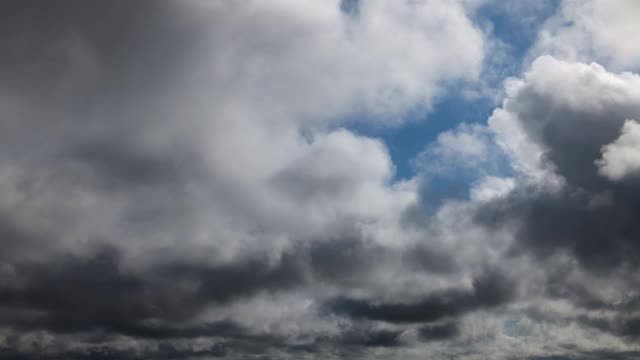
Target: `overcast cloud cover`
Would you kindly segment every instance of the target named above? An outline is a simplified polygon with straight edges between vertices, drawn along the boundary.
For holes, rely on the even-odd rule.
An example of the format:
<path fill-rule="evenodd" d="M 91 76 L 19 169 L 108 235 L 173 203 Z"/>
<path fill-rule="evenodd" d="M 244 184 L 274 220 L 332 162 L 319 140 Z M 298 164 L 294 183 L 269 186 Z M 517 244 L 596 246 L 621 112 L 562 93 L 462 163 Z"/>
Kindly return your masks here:
<path fill-rule="evenodd" d="M 0 359 L 640 359 L 640 41 L 640 3 L 633 0 L 567 0 L 535 2 L 476 0 L 430 1 L 351 0 L 13 1 L 0 2 L 0 269 Z M 426 123 L 420 151 L 405 159 L 392 158 L 384 135 L 419 121 Z M 444 97 L 459 99 L 465 120 L 434 115 Z M 414 171 L 409 178 L 396 176 L 396 161 L 410 162 Z M 488 117 L 473 112 L 472 102 L 482 101 L 493 109 Z M 430 123 L 446 124 L 444 131 L 429 130 Z"/>

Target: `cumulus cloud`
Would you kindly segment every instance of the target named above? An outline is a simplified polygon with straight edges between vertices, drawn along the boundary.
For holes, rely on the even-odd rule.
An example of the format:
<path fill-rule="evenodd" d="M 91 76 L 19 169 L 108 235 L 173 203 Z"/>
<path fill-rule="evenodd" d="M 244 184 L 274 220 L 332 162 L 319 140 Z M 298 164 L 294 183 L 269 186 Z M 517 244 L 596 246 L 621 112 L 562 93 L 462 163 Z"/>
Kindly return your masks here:
<path fill-rule="evenodd" d="M 474 183 L 470 190 L 470 197 L 472 201 L 477 202 L 489 201 L 509 194 L 514 188 L 516 184 L 515 179 L 492 176 L 487 176 Z"/>
<path fill-rule="evenodd" d="M 608 72 L 599 65 L 565 62 L 549 57 L 536 59 L 522 81 L 518 80 L 501 110 L 497 110 L 489 121 L 492 128 L 501 136 L 505 147 L 519 163 L 533 163 L 529 152 L 523 152 L 524 146 L 510 143 L 508 138 L 514 129 L 521 129 L 525 139 L 539 149 L 536 160 L 538 169 L 545 169 L 548 177 L 561 179 L 558 185 L 550 189 L 532 190 L 535 195 L 517 191 L 502 203 L 515 219 L 524 219 L 518 239 L 537 249 L 569 248 L 585 263 L 611 266 L 627 261 L 634 262 L 634 222 L 627 217 L 636 205 L 633 189 L 612 184 L 601 177 L 605 162 L 599 162 L 601 149 L 616 141 L 626 119 L 633 118 L 640 112 L 638 92 L 639 77 L 635 74 L 627 73 L 616 74 Z M 594 161 L 602 164 L 599 170 Z"/>
<path fill-rule="evenodd" d="M 450 175 L 456 173 L 457 168 L 463 168 L 475 170 L 482 170 L 491 171 L 489 163 L 495 155 L 495 151 L 492 147 L 494 143 L 491 139 L 491 132 L 484 126 L 477 124 L 467 124 L 463 123 L 455 129 L 440 133 L 435 141 L 419 154 L 415 161 L 415 166 L 424 172 L 443 175 Z"/>
<path fill-rule="evenodd" d="M 599 168 L 599 173 L 604 176 L 612 180 L 619 180 L 640 170 L 640 126 L 635 120 L 626 120 L 621 130 L 620 136 L 613 142 L 602 147 L 602 158 L 596 160 L 596 164 Z"/>
<path fill-rule="evenodd" d="M 633 34 L 637 34 L 640 30 L 640 26 L 636 20 L 637 14 L 640 8 L 637 2 L 632 0 L 591 0 L 587 1 L 565 0 L 560 4 L 558 13 L 550 18 L 539 33 L 537 43 L 532 50 L 535 55 L 550 54 L 563 59 L 577 61 L 597 61 L 619 70 L 629 70 L 638 69 L 637 65 L 640 58 L 640 47 L 633 39 Z"/>
<path fill-rule="evenodd" d="M 633 73 L 612 73 L 595 63 L 588 64 L 563 61 L 549 56 L 544 56 L 535 60 L 522 79 L 513 79 L 508 82 L 508 94 L 502 107 L 495 110 L 489 121 L 489 125 L 499 136 L 498 141 L 514 160 L 515 165 L 519 170 L 532 176 L 555 173 L 578 186 L 587 187 L 594 186 L 600 180 L 592 161 L 600 156 L 600 147 L 614 140 L 626 118 L 632 118 L 638 111 L 640 77 Z"/>

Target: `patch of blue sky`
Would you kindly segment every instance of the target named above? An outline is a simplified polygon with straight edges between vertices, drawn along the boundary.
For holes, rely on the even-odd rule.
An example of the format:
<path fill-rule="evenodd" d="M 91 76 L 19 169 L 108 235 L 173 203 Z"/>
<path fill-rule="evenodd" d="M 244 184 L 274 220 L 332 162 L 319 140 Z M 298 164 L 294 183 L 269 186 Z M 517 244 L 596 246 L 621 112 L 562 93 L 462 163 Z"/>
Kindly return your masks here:
<path fill-rule="evenodd" d="M 522 60 L 531 46 L 535 41 L 541 27 L 549 17 L 556 13 L 560 4 L 560 0 L 517 1 L 513 0 L 511 1 L 489 1 L 478 9 L 473 20 L 492 36 L 507 45 L 514 60 Z M 519 66 L 514 70 L 519 72 Z"/>
<path fill-rule="evenodd" d="M 532 330 L 530 325 L 526 319 L 522 318 L 510 318 L 504 320 L 502 325 L 502 333 L 508 336 L 517 338 L 520 337 L 532 336 Z"/>
<path fill-rule="evenodd" d="M 356 133 L 381 139 L 386 145 L 396 169 L 394 180 L 408 179 L 413 177 L 421 170 L 416 168 L 414 159 L 430 144 L 434 142 L 440 133 L 454 129 L 461 123 L 484 124 L 498 103 L 503 80 L 511 76 L 519 76 L 528 51 L 535 41 L 540 28 L 550 16 L 554 14 L 559 4 L 559 0 L 540 0 L 535 2 L 515 1 L 497 1 L 489 2 L 478 9 L 474 16 L 474 22 L 487 33 L 490 39 L 485 62 L 478 84 L 454 83 L 448 85 L 429 111 L 414 111 L 409 113 L 401 127 L 373 127 L 362 121 L 351 121 L 348 128 Z M 514 174 L 506 157 L 501 157 L 493 168 L 473 171 L 463 166 L 445 174 L 430 173 L 423 176 L 422 195 L 427 202 L 436 206 L 445 199 L 453 198 L 464 199 L 469 197 L 469 187 L 483 175 L 509 176 Z M 343 0 L 344 11 L 351 14 L 357 13 L 358 0 Z M 476 92 L 479 96 L 469 96 L 469 89 Z"/>
<path fill-rule="evenodd" d="M 493 109 L 493 102 L 486 98 L 469 99 L 462 96 L 457 92 L 450 91 L 437 102 L 431 112 L 423 114 L 421 118 L 411 119 L 402 127 L 389 129 L 379 135 L 386 144 L 396 168 L 396 179 L 406 179 L 414 176 L 417 170 L 413 164 L 415 158 L 426 146 L 434 141 L 440 133 L 453 129 L 461 123 L 484 123 Z"/>
<path fill-rule="evenodd" d="M 413 112 L 409 114 L 411 118 L 404 122 L 404 126 L 397 128 L 365 128 L 362 122 L 353 122 L 351 129 L 362 134 L 379 137 L 387 144 L 396 168 L 396 179 L 405 179 L 414 176 L 415 172 L 411 165 L 411 160 L 428 144 L 434 140 L 440 132 L 450 130 L 462 122 L 484 124 L 497 104 L 492 94 L 482 94 L 478 97 L 469 97 L 464 94 L 465 85 L 451 83 L 430 112 L 419 114 Z M 535 39 L 539 28 L 549 16 L 553 14 L 558 4 L 558 0 L 539 0 L 533 5 L 528 2 L 513 1 L 488 3 L 477 11 L 474 21 L 506 46 L 499 49 L 507 54 L 487 54 L 487 63 L 481 76 L 496 93 L 500 90 L 502 81 L 507 77 L 519 75 L 521 62 Z M 344 1 L 354 6 L 358 1 Z M 491 60 L 494 55 L 501 60 Z M 499 71 L 499 76 L 494 75 Z"/>
<path fill-rule="evenodd" d="M 448 150 L 440 151 L 432 151 L 434 147 L 428 147 L 426 151 L 420 154 L 416 162 L 416 171 L 420 172 L 419 192 L 421 196 L 423 208 L 430 213 L 438 209 L 442 203 L 448 200 L 470 200 L 472 185 L 487 176 L 500 177 L 511 177 L 516 175 L 516 171 L 512 168 L 510 160 L 495 141 L 492 133 L 483 131 L 479 133 L 470 132 L 465 134 L 476 137 L 477 141 L 482 144 L 480 154 L 467 154 L 468 148 L 459 148 L 452 153 Z M 460 128 L 449 134 L 460 134 Z M 436 146 L 435 150 L 442 150 L 441 147 Z M 462 129 L 469 129 L 468 125 Z"/>
<path fill-rule="evenodd" d="M 462 123 L 485 123 L 495 106 L 494 102 L 486 97 L 469 98 L 461 95 L 461 87 L 452 85 L 436 102 L 431 111 L 418 111 L 410 112 L 410 117 L 404 121 L 402 126 L 371 126 L 369 122 L 355 120 L 348 122 L 347 128 L 359 134 L 381 139 L 386 145 L 396 169 L 395 180 L 408 179 L 414 176 L 418 170 L 413 164 L 416 156 L 435 140 L 440 133 L 451 130 Z"/>
<path fill-rule="evenodd" d="M 340 8 L 342 12 L 350 16 L 357 16 L 357 15 L 359 11 L 360 1 L 358 0 L 341 0 L 340 4 Z"/>

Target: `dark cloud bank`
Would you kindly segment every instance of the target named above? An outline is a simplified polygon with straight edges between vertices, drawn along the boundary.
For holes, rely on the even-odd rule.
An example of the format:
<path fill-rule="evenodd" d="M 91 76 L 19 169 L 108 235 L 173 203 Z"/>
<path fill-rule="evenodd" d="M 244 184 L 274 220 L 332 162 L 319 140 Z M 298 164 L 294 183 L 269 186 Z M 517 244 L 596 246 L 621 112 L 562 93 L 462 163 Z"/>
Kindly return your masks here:
<path fill-rule="evenodd" d="M 566 62 L 547 57 L 536 60 L 489 120 L 489 128 L 517 171 L 512 188 L 487 200 L 445 201 L 439 210 L 426 212 L 415 183 L 391 184 L 392 164 L 381 142 L 332 128 L 351 106 L 374 117 L 394 116 L 416 103 L 428 109 L 428 93 L 443 80 L 472 76 L 448 66 L 449 61 L 402 64 L 431 84 L 418 91 L 402 76 L 370 80 L 381 72 L 361 62 L 353 48 L 383 57 L 410 54 L 402 48 L 381 49 L 367 39 L 380 35 L 366 20 L 379 12 L 410 41 L 415 30 L 423 37 L 437 30 L 398 25 L 426 19 L 448 24 L 440 35 L 452 41 L 472 36 L 482 43 L 484 35 L 466 19 L 475 8 L 468 4 L 402 4 L 397 14 L 376 1 L 345 1 L 315 7 L 318 17 L 292 3 L 276 6 L 166 1 L 8 1 L 0 4 L 0 40 L 7 50 L 0 60 L 0 287 L 0 359 L 228 359 L 359 358 L 633 359 L 639 357 L 640 315 L 640 226 L 636 218 L 640 210 L 640 163 L 618 154 L 625 121 L 640 118 L 640 80 L 632 73 L 614 74 L 597 65 Z M 341 83 L 348 91 L 333 96 L 323 73 L 307 69 L 307 50 L 314 59 L 329 50 L 337 55 L 311 64 L 332 75 L 352 74 Z M 480 65 L 482 54 L 452 52 L 461 69 Z M 508 139 L 514 137 L 533 147 L 523 150 Z M 533 166 L 527 156 L 534 148 L 541 153 Z M 396 110 L 380 96 L 409 106 Z M 427 40 L 433 47 L 442 46 L 438 33 Z"/>

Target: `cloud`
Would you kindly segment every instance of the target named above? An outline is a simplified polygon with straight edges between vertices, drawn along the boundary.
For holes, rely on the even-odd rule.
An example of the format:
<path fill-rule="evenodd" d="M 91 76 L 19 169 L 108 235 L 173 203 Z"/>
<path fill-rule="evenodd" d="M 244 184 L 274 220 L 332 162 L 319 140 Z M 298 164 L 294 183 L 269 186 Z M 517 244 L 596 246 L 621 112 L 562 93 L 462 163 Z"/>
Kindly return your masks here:
<path fill-rule="evenodd" d="M 640 135 L 640 126 L 635 120 L 626 120 L 621 130 L 620 136 L 613 142 L 602 147 L 602 158 L 595 160 L 601 175 L 613 181 L 620 180 L 625 177 L 636 173 L 640 168 L 640 154 L 638 149 L 640 148 L 640 141 L 638 138 Z"/>
<path fill-rule="evenodd" d="M 594 0 L 584 1 L 566 0 L 561 2 L 558 12 L 548 20 L 539 33 L 537 42 L 532 51 L 535 56 L 549 54 L 562 59 L 574 61 L 596 61 L 618 70 L 637 70 L 637 64 L 640 57 L 640 48 L 630 35 L 639 32 L 640 28 L 635 18 L 640 8 L 636 2 L 624 0 Z"/>
<path fill-rule="evenodd" d="M 454 323 L 443 323 L 445 324 L 433 325 L 425 325 L 419 329 L 419 336 L 421 340 L 426 341 L 435 341 L 446 340 L 456 336 L 459 332 L 458 326 Z"/>
<path fill-rule="evenodd" d="M 633 189 L 606 181 L 599 175 L 603 170 L 594 164 L 600 157 L 601 148 L 615 141 L 626 119 L 633 118 L 640 112 L 638 92 L 639 76 L 631 73 L 613 74 L 596 64 L 569 63 L 550 57 L 536 59 L 522 80 L 517 80 L 501 109 L 495 111 L 489 122 L 505 148 L 523 169 L 539 168 L 549 178 L 559 178 L 561 185 L 553 190 L 534 190 L 538 185 L 524 185 L 507 197 L 487 206 L 481 218 L 509 218 L 519 223 L 518 242 L 545 253 L 559 249 L 570 249 L 586 266 L 607 267 L 633 260 L 637 250 L 634 244 L 635 222 L 628 217 L 637 205 Z M 526 149 L 535 147 L 539 150 L 536 159 L 532 159 Z M 515 133 L 520 143 L 512 143 L 510 137 Z M 534 172 L 524 169 L 525 174 Z M 526 141 L 532 145 L 522 145 Z"/>
<path fill-rule="evenodd" d="M 506 277 L 498 273 L 488 272 L 475 279 L 471 290 L 455 289 L 449 289 L 429 295 L 417 303 L 404 304 L 400 303 L 374 303 L 358 299 L 341 298 L 333 300 L 328 306 L 333 312 L 356 318 L 384 321 L 392 323 L 403 323 L 430 322 L 453 316 L 457 316 L 466 312 L 486 308 L 494 307 L 510 300 L 513 293 L 512 283 Z"/>
<path fill-rule="evenodd" d="M 457 171 L 470 170 L 491 172 L 492 160 L 495 155 L 494 143 L 491 139 L 492 133 L 484 126 L 477 124 L 469 124 L 463 123 L 453 130 L 446 131 L 439 134 L 436 140 L 418 155 L 415 161 L 415 166 L 423 172 L 430 173 L 437 175 L 456 175 Z"/>
<path fill-rule="evenodd" d="M 613 74 L 597 64 L 588 64 L 565 62 L 546 56 L 538 58 L 524 76 L 524 80 L 513 80 L 508 85 L 509 94 L 502 108 L 495 111 L 488 123 L 498 133 L 503 135 L 499 140 L 516 159 L 516 165 L 527 172 L 532 173 L 544 166 L 553 164 L 560 175 L 579 186 L 587 186 L 586 182 L 596 181 L 596 172 L 591 159 L 599 156 L 601 146 L 614 140 L 625 119 L 637 113 L 637 105 L 639 76 L 632 73 Z M 549 163 L 544 164 L 543 155 L 549 159 Z"/>
<path fill-rule="evenodd" d="M 351 345 L 371 347 L 395 347 L 401 345 L 400 337 L 402 333 L 400 331 L 386 330 L 371 330 L 367 331 L 354 331 L 348 332 L 342 336 L 342 342 L 347 345 Z"/>
<path fill-rule="evenodd" d="M 499 196 L 501 191 L 498 187 L 509 188 L 507 179 L 500 186 L 497 179 L 511 172 L 508 158 L 504 156 L 504 151 L 497 145 L 494 133 L 489 127 L 479 124 L 462 123 L 453 129 L 441 132 L 433 142 L 429 144 L 412 160 L 412 164 L 415 168 L 418 174 L 417 178 L 420 183 L 420 189 L 424 205 L 432 209 L 437 209 L 442 202 L 454 198 L 461 199 Z"/>
<path fill-rule="evenodd" d="M 121 269 L 120 256 L 115 250 L 104 249 L 91 258 L 64 257 L 45 263 L 11 264 L 8 272 L 4 274 L 0 297 L 4 308 L 14 312 L 12 316 L 7 316 L 4 320 L 13 326 L 25 329 L 44 329 L 63 333 L 99 330 L 132 336 L 149 337 L 190 336 L 196 328 L 179 331 L 179 326 L 172 330 L 173 322 L 182 322 L 191 319 L 209 303 L 223 303 L 263 290 L 272 290 L 294 286 L 303 280 L 302 275 L 289 260 L 283 259 L 282 264 L 269 265 L 260 260 L 248 260 L 233 264 L 213 266 L 180 263 L 159 265 L 142 273 L 134 273 Z M 170 327 L 143 324 L 154 319 L 161 322 L 169 322 Z M 218 331 L 220 327 L 201 327 L 203 333 Z"/>
<path fill-rule="evenodd" d="M 143 2 L 134 6 L 123 2 L 95 5 L 72 1 L 52 8 L 28 2 L 6 3 L 5 37 L 12 46 L 1 71 L 12 81 L 3 82 L 2 165 L 6 209 L 21 207 L 11 221 L 28 224 L 31 231 L 45 234 L 54 251 L 88 252 L 93 238 L 127 250 L 124 258 L 170 246 L 183 256 L 201 256 L 203 246 L 220 258 L 236 256 L 238 252 L 270 249 L 275 255 L 295 239 L 321 237 L 347 218 L 375 222 L 379 217 L 389 222 L 402 207 L 416 201 L 411 189 L 390 186 L 393 169 L 385 146 L 376 140 L 334 129 L 344 118 L 352 115 L 378 122 L 399 123 L 406 112 L 429 108 L 447 81 L 475 79 L 483 59 L 483 34 L 467 17 L 473 8 L 465 3 L 403 3 L 398 6 L 382 1 L 356 2 L 357 12 L 344 13 L 338 0 L 314 5 L 311 9 L 294 1 L 251 2 L 241 6 L 216 2 Z M 49 213 L 56 213 L 57 220 L 45 219 Z"/>
<path fill-rule="evenodd" d="M 486 307 L 495 311 L 491 321 L 499 322 L 492 333 L 485 318 L 481 332 L 492 349 L 476 345 L 478 340 L 470 340 L 470 326 L 483 312 L 453 307 L 421 320 L 438 321 L 452 317 L 460 319 L 457 335 L 448 344 L 467 341 L 467 349 L 499 358 L 528 353 L 539 357 L 563 355 L 569 358 L 596 358 L 605 352 L 611 357 L 629 358 L 637 349 L 634 345 L 638 293 L 626 291 L 637 286 L 638 249 L 635 239 L 638 232 L 633 216 L 638 207 L 637 184 L 630 180 L 634 174 L 632 156 L 634 125 L 639 112 L 638 75 L 630 72 L 614 73 L 599 65 L 560 60 L 549 55 L 535 59 L 521 78 L 506 81 L 506 96 L 501 107 L 495 110 L 488 120 L 487 147 L 498 146 L 515 172 L 506 178 L 490 173 L 471 183 L 469 200 L 449 199 L 436 210 L 428 226 L 446 236 L 450 244 L 467 239 L 453 247 L 456 261 L 464 268 L 479 269 L 478 264 L 465 256 L 465 247 L 486 263 L 494 261 L 518 281 L 518 286 L 500 307 Z M 386 316 L 407 310 L 417 320 L 424 304 L 436 304 L 427 295 L 422 302 L 382 302 L 350 298 L 353 316 L 386 322 L 396 318 Z M 450 157 L 444 165 L 455 166 L 461 161 Z M 616 165 L 618 170 L 618 178 L 610 176 Z M 542 347 L 551 336 L 553 345 Z M 452 140 L 456 132 L 446 134 Z M 457 312 L 465 316 L 450 316 Z M 481 162 L 488 156 L 479 156 Z"/>
<path fill-rule="evenodd" d="M 477 202 L 489 201 L 508 195 L 514 188 L 517 182 L 512 178 L 504 178 L 493 176 L 487 176 L 474 183 L 470 191 L 470 197 L 472 201 Z"/>

